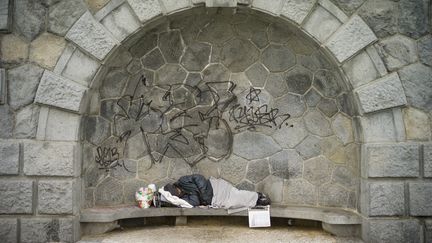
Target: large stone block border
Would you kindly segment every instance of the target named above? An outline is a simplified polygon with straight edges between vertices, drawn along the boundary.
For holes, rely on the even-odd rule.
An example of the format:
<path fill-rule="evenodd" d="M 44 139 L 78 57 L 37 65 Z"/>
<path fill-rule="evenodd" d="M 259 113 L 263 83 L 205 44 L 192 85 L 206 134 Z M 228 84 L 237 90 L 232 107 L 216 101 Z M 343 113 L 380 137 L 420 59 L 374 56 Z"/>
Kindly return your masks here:
<path fill-rule="evenodd" d="M 113 0 L 93 15 L 89 12 L 84 13 L 70 29 L 66 35 L 68 44 L 53 71 L 45 70 L 37 92 L 35 102 L 42 106 L 45 114 L 39 118 L 38 140 L 47 141 L 54 147 L 64 149 L 71 153 L 79 153 L 75 150 L 63 144 L 63 141 L 78 141 L 80 131 L 78 121 L 73 124 L 76 128 L 66 134 L 56 135 L 61 126 L 50 127 L 50 121 L 63 122 L 70 125 L 70 118 L 79 119 L 80 115 L 85 113 L 91 98 L 92 90 L 99 84 L 98 79 L 104 75 L 104 63 L 111 59 L 117 48 L 130 41 L 134 34 L 149 28 L 154 24 L 172 14 L 191 9 L 198 6 L 215 7 L 235 7 L 248 8 L 286 20 L 289 24 L 293 25 L 316 41 L 327 54 L 332 57 L 337 66 L 345 66 L 345 71 L 353 69 L 356 65 L 346 65 L 361 55 L 365 56 L 375 69 L 377 75 L 369 80 L 356 86 L 354 91 L 357 95 L 355 104 L 365 113 L 379 113 L 391 108 L 402 106 L 406 104 L 406 97 L 400 85 L 400 81 L 396 73 L 388 74 L 380 57 L 372 45 L 377 39 L 374 33 L 358 15 L 348 17 L 337 6 L 326 0 L 307 0 L 303 1 L 289 0 L 256 0 L 252 1 L 238 0 Z M 306 31 L 305 24 L 311 16 L 318 8 L 322 9 L 335 17 L 340 24 L 335 25 L 335 31 L 325 38 L 315 38 L 313 33 Z M 82 65 L 92 62 L 96 70 L 91 70 L 92 80 L 73 80 L 62 72 L 69 64 L 76 70 L 80 70 L 79 61 L 82 57 Z M 401 162 L 401 166 L 390 170 L 382 169 L 382 174 L 376 175 L 366 175 L 366 181 L 368 176 L 377 177 L 404 177 L 419 176 L 418 171 L 422 163 L 413 166 L 407 165 L 409 170 L 398 172 L 406 165 Z M 121 27 L 128 26 L 121 32 L 108 29 L 103 19 L 110 18 L 120 5 L 131 11 L 122 12 L 122 18 L 127 20 Z M 391 212 L 376 210 L 374 214 L 382 216 L 389 216 L 408 213 L 397 205 Z M 73 231 L 72 235 L 75 240 L 78 230 L 75 223 L 71 224 L 68 219 L 56 222 Z M 401 222 L 391 221 L 391 228 L 396 230 L 406 224 L 414 225 L 412 231 L 416 232 L 417 222 L 407 221 Z M 75 165 L 71 165 L 70 170 L 54 172 L 61 176 L 77 176 L 76 172 L 79 168 Z M 36 218 L 24 223 L 25 227 L 50 223 Z M 400 195 L 401 188 L 399 184 L 389 186 L 383 185 L 390 191 Z M 376 92 L 372 101 L 365 98 L 370 90 Z M 348 75 L 347 85 L 353 88 L 355 81 Z M 398 87 L 386 94 L 387 87 L 394 84 Z M 363 165 L 373 163 L 372 159 L 362 163 L 361 170 L 367 169 Z M 79 51 L 78 59 L 71 58 L 75 50 Z M 44 165 L 43 158 L 30 158 Z M 380 221 L 376 224 L 383 227 L 387 224 Z M 11 221 L 10 225 L 13 233 L 15 223 Z M 404 233 L 401 238 L 409 236 L 411 232 Z M 370 202 L 375 205 L 388 202 Z M 71 212 L 68 207 L 61 212 Z M 405 152 L 396 159 L 403 159 Z M 32 171 L 38 175 L 41 171 Z M 21 232 L 23 227 L 23 222 L 21 222 Z M 45 209 L 49 212 L 54 209 Z M 81 161 L 75 161 L 77 165 Z M 38 144 L 29 144 L 33 146 Z"/>

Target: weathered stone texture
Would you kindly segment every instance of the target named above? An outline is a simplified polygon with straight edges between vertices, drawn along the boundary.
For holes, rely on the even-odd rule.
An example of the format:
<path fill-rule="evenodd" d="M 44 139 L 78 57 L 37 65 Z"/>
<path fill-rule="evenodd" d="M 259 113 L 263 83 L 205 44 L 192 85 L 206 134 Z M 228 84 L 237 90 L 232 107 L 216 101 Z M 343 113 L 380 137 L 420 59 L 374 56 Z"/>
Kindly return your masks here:
<path fill-rule="evenodd" d="M 247 159 L 259 159 L 267 157 L 271 155 L 280 150 L 279 145 L 275 143 L 273 139 L 263 134 L 252 132 L 247 131 L 234 136 L 233 149 L 233 153 Z"/>
<path fill-rule="evenodd" d="M 32 197 L 33 193 L 33 181 L 22 181 L 12 180 L 0 180 L 0 214 L 30 214 L 33 212 L 32 205 L 33 201 Z"/>
<path fill-rule="evenodd" d="M 364 142 L 374 142 L 393 141 L 397 141 L 397 133 L 395 125 L 393 113 L 391 110 L 381 112 L 368 114 L 360 118 L 360 125 Z"/>
<path fill-rule="evenodd" d="M 284 180 L 281 178 L 273 176 L 269 176 L 257 185 L 257 191 L 259 191 L 265 193 L 270 198 L 272 203 L 278 203 L 282 202 L 283 198 L 283 190 Z"/>
<path fill-rule="evenodd" d="M 303 179 L 297 179 L 293 180 L 286 180 L 284 184 L 284 188 L 283 199 L 284 202 L 289 204 L 306 205 L 315 205 L 317 198 L 317 191 L 316 187 L 311 184 Z"/>
<path fill-rule="evenodd" d="M 304 159 L 308 159 L 319 155 L 321 151 L 321 145 L 320 147 L 321 138 L 312 135 L 308 135 L 298 146 L 297 144 L 296 149 L 302 157 Z"/>
<path fill-rule="evenodd" d="M 58 142 L 54 143 L 46 142 L 26 142 L 24 145 L 24 154 L 23 158 L 24 164 L 24 173 L 27 175 L 38 175 L 61 176 L 73 176 L 78 172 L 74 170 L 74 164 L 77 156 L 75 155 L 76 146 L 72 143 Z"/>
<path fill-rule="evenodd" d="M 19 171 L 19 144 L 14 142 L 0 142 L 0 174 L 13 175 L 17 175 Z"/>
<path fill-rule="evenodd" d="M 275 154 L 269 158 L 270 167 L 272 175 L 285 179 L 300 178 L 303 172 L 303 160 L 295 150 L 284 150 Z"/>
<path fill-rule="evenodd" d="M 48 118 L 46 122 L 45 139 L 52 141 L 58 140 L 63 141 L 78 141 L 81 118 L 79 115 L 70 113 L 55 109 L 50 109 L 49 112 Z"/>
<path fill-rule="evenodd" d="M 418 40 L 418 49 L 420 61 L 424 64 L 432 67 L 432 55 L 429 54 L 432 53 L 432 35 L 428 35 Z"/>
<path fill-rule="evenodd" d="M 80 110 L 81 102 L 83 98 L 86 88 L 79 84 L 64 78 L 46 70 L 43 75 L 38 89 L 36 95 L 35 102 L 54 106 L 78 112 Z"/>
<path fill-rule="evenodd" d="M 128 2 L 141 22 L 145 22 L 157 16 L 162 14 L 162 11 L 158 0 L 128 0 Z"/>
<path fill-rule="evenodd" d="M 205 1 L 206 7 L 236 7 L 237 5 L 237 0 L 207 0 Z"/>
<path fill-rule="evenodd" d="M 369 197 L 369 201 L 367 206 L 369 207 L 369 216 L 395 216 L 404 215 L 405 210 L 404 193 L 404 183 L 376 182 L 371 182 L 368 186 L 368 191 Z"/>
<path fill-rule="evenodd" d="M 279 114 L 288 114 L 293 118 L 299 117 L 303 115 L 306 109 L 306 105 L 302 97 L 298 95 L 287 93 L 287 94 L 281 97 L 277 98 L 274 102 L 274 107 L 278 109 L 279 109 Z M 290 104 L 291 105 L 286 105 L 286 104 Z"/>
<path fill-rule="evenodd" d="M 16 0 L 14 6 L 14 13 L 13 17 L 14 27 L 14 31 L 22 35 L 30 41 L 36 38 L 45 28 L 45 21 L 46 9 L 43 5 L 41 1 Z"/>
<path fill-rule="evenodd" d="M 359 14 L 372 29 L 377 35 L 377 36 L 381 38 L 395 34 L 398 30 L 398 9 L 399 11 L 398 3 L 392 0 L 381 0 L 379 1 L 367 1 L 361 6 L 359 10 Z"/>
<path fill-rule="evenodd" d="M 431 242 L 432 240 L 432 219 L 431 221 L 430 219 L 425 221 L 425 242 Z"/>
<path fill-rule="evenodd" d="M 311 15 L 307 21 L 304 25 L 305 30 L 309 32 L 313 36 L 321 42 L 323 42 L 340 27 L 342 23 L 333 15 L 321 6 L 318 6 L 314 12 Z"/>
<path fill-rule="evenodd" d="M 365 145 L 365 155 L 363 159 L 365 159 L 367 164 L 367 169 L 369 177 L 417 177 L 419 174 L 419 146 L 414 144 L 404 143 L 399 144 L 383 144 Z"/>
<path fill-rule="evenodd" d="M 293 148 L 297 145 L 308 135 L 308 131 L 307 131 L 303 121 L 302 119 L 294 121 L 289 121 L 292 126 L 283 126 L 279 129 L 274 132 L 272 136 L 274 139 L 281 147 L 286 148 Z"/>
<path fill-rule="evenodd" d="M 78 231 L 79 224 L 77 223 L 77 219 L 73 218 L 22 218 L 21 221 L 21 229 L 20 238 L 22 242 L 33 242 L 37 243 L 48 242 L 75 242 L 79 240 L 79 235 Z"/>
<path fill-rule="evenodd" d="M 259 52 L 257 48 L 249 41 L 235 38 L 225 43 L 221 51 L 221 62 L 229 69 L 233 72 L 241 72 L 243 71 L 257 60 L 259 56 Z M 277 59 L 277 56 L 273 57 Z"/>
<path fill-rule="evenodd" d="M 98 185 L 97 190 L 95 194 L 96 201 L 96 205 L 102 206 L 106 206 L 115 205 L 123 202 L 123 185 L 117 180 L 113 178 L 109 177 L 104 180 Z"/>
<path fill-rule="evenodd" d="M 432 216 L 432 200 L 430 200 L 432 192 L 432 182 L 409 182 L 409 197 L 410 215 L 415 216 Z"/>
<path fill-rule="evenodd" d="M 267 79 L 269 73 L 267 69 L 260 63 L 258 62 L 254 64 L 251 67 L 247 69 L 245 73 L 247 77 L 250 81 L 254 87 L 262 87 L 264 86 Z"/>
<path fill-rule="evenodd" d="M 424 176 L 427 177 L 432 178 L 432 144 L 425 144 L 423 148 L 424 154 L 423 153 L 424 167 Z"/>
<path fill-rule="evenodd" d="M 109 98 L 120 98 L 127 81 L 127 76 L 126 72 L 120 69 L 112 69 L 106 75 L 104 81 L 103 79 L 103 84 L 100 88 L 100 94 L 102 99 Z"/>
<path fill-rule="evenodd" d="M 246 176 L 247 179 L 254 183 L 257 183 L 261 181 L 269 175 L 269 167 L 268 160 L 266 159 L 261 159 L 259 160 L 250 161 L 248 167 L 248 168 Z"/>
<path fill-rule="evenodd" d="M 53 33 L 63 36 L 66 34 L 69 29 L 75 22 L 86 10 L 86 6 L 82 0 L 69 0 L 65 1 L 61 1 L 53 6 L 49 8 L 48 21 L 48 30 Z"/>
<path fill-rule="evenodd" d="M 395 72 L 374 82 L 356 89 L 356 93 L 360 101 L 361 106 L 364 112 L 366 113 L 384 109 L 398 106 L 405 105 L 407 102 L 401 82 L 398 75 Z"/>
<path fill-rule="evenodd" d="M 338 73 L 334 71 L 326 70 L 320 70 L 316 72 L 315 71 L 314 77 L 313 86 L 323 95 L 329 98 L 334 98 L 340 94 L 344 89 L 344 87 L 341 79 Z"/>
<path fill-rule="evenodd" d="M 8 138 L 12 137 L 13 133 L 14 123 L 14 115 L 9 106 L 5 105 L 1 105 L 0 108 L 0 123 L 2 124 L 0 127 L 0 138 Z"/>
<path fill-rule="evenodd" d="M 16 120 L 15 129 L 14 133 L 16 138 L 35 138 L 38 124 L 39 112 L 39 107 L 34 105 L 30 105 L 23 108 L 16 113 Z"/>
<path fill-rule="evenodd" d="M 63 76 L 86 86 L 89 85 L 93 77 L 98 69 L 100 65 L 98 62 L 78 50 L 76 50 L 72 55 L 69 60 L 66 66 L 62 72 L 62 76 Z"/>
<path fill-rule="evenodd" d="M 247 167 L 248 161 L 240 157 L 233 155 L 232 154 L 229 158 L 224 161 L 220 163 L 220 174 L 222 178 L 234 184 L 236 184 L 240 183 L 245 176 Z"/>
<path fill-rule="evenodd" d="M 421 111 L 414 108 L 405 108 L 403 111 L 403 117 L 406 131 L 406 135 L 407 139 L 418 140 L 428 140 L 431 136 L 431 121 L 428 115 Z"/>
<path fill-rule="evenodd" d="M 381 41 L 378 45 L 378 50 L 381 56 L 389 71 L 393 71 L 401 67 L 415 62 L 418 60 L 417 53 L 417 46 L 413 39 L 400 35 L 396 35 Z"/>
<path fill-rule="evenodd" d="M 83 15 L 75 23 L 66 35 L 66 38 L 72 41 L 95 57 L 100 60 L 104 59 L 106 56 L 117 43 L 117 42 L 107 30 L 99 23 L 95 20 L 89 12 L 88 12 Z"/>
<path fill-rule="evenodd" d="M 339 62 L 342 62 L 359 51 L 360 50 L 368 45 L 372 42 L 376 40 L 376 36 L 363 20 L 359 17 L 355 15 L 346 23 L 333 35 L 329 39 L 326 45 L 335 56 Z"/>
<path fill-rule="evenodd" d="M 306 113 L 304 117 L 306 128 L 313 134 L 321 136 L 328 136 L 332 134 L 332 131 L 330 123 L 319 111 L 315 110 L 311 110 Z"/>
<path fill-rule="evenodd" d="M 32 103 L 35 97 L 36 91 L 38 87 L 39 81 L 43 73 L 43 69 L 35 65 L 31 64 L 25 64 L 25 65 L 14 68 L 8 71 L 9 101 L 10 107 L 13 109 L 18 109 L 21 107 Z"/>
<path fill-rule="evenodd" d="M 331 170 L 332 164 L 328 159 L 323 156 L 319 156 L 305 161 L 304 164 L 304 178 L 310 182 L 312 184 L 318 186 L 330 181 Z"/>
<path fill-rule="evenodd" d="M 399 30 L 401 33 L 409 36 L 415 38 L 417 38 L 429 32 L 429 21 L 430 19 L 428 15 L 430 7 L 430 0 L 420 0 L 416 1 L 406 0 L 400 0 L 399 3 L 400 15 L 398 20 Z"/>
<path fill-rule="evenodd" d="M 13 34 L 9 34 L 7 35 L 3 35 L 0 39 L 0 44 L 1 44 L 0 48 L 2 56 L 0 61 L 2 64 L 7 63 L 19 63 L 27 59 L 28 55 L 29 44 L 26 42 L 22 40 L 17 36 Z"/>
<path fill-rule="evenodd" d="M 211 46 L 209 44 L 203 43 L 192 43 L 187 47 L 185 52 L 183 56 L 182 55 L 181 64 L 189 71 L 201 71 L 209 62 L 209 58 L 211 50 Z"/>
<path fill-rule="evenodd" d="M 272 72 L 280 72 L 285 71 L 290 68 L 294 66 L 296 62 L 295 56 L 293 52 L 285 46 L 272 44 L 265 49 L 262 54 L 262 61 L 265 66 Z"/>
<path fill-rule="evenodd" d="M 309 70 L 304 68 L 300 66 L 297 66 L 292 69 L 288 71 L 284 74 L 284 79 L 286 82 L 288 86 L 288 90 L 291 92 L 301 95 L 305 94 L 305 93 L 311 86 L 313 78 L 312 79 L 313 75 Z"/>
<path fill-rule="evenodd" d="M 100 144 L 111 135 L 111 127 L 109 122 L 104 119 L 100 117 L 86 117 L 84 124 L 85 138 L 88 141 L 96 145 Z"/>
<path fill-rule="evenodd" d="M 422 64 L 416 63 L 403 68 L 399 72 L 400 78 L 402 82 L 405 93 L 409 104 L 415 107 L 428 111 L 432 110 L 432 93 L 429 91 L 432 90 L 432 69 Z"/>
<path fill-rule="evenodd" d="M 294 0 L 287 0 L 289 1 L 285 1 L 281 10 L 281 15 L 290 19 L 299 24 L 301 24 L 313 7 L 316 0 L 308 0 L 304 1 Z"/>
<path fill-rule="evenodd" d="M 352 59 L 346 62 L 343 66 L 343 68 L 349 78 L 350 82 L 354 88 L 356 88 L 371 81 L 376 79 L 378 77 L 378 73 L 373 62 L 369 56 L 366 52 L 362 52 Z"/>
<path fill-rule="evenodd" d="M 264 0 L 254 0 L 252 3 L 252 7 L 256 8 L 261 9 L 275 15 L 275 14 L 279 14 L 281 10 L 281 0 L 275 0 L 271 2 Z"/>
<path fill-rule="evenodd" d="M 41 180 L 38 184 L 38 213 L 43 214 L 72 214 L 74 210 L 73 209 L 77 202 L 73 195 L 75 190 L 73 181 L 57 181 Z"/>
<path fill-rule="evenodd" d="M 17 219 L 11 218 L 3 218 L 1 222 L 0 223 L 0 239 L 2 242 L 9 243 L 13 243 L 18 242 L 17 236 L 18 226 Z"/>
<path fill-rule="evenodd" d="M 122 41 L 140 27 L 140 22 L 136 18 L 133 13 L 133 12 L 127 4 L 124 4 L 119 7 L 115 9 L 100 22 L 113 34 L 113 35 L 117 40 Z"/>
<path fill-rule="evenodd" d="M 333 1 L 340 9 L 347 13 L 351 13 L 361 6 L 365 1 L 366 0 L 337 0 Z"/>
<path fill-rule="evenodd" d="M 190 1 L 188 0 L 161 0 L 162 5 L 163 5 L 166 12 L 168 13 L 180 10 L 186 8 L 190 6 Z"/>
<path fill-rule="evenodd" d="M 420 233 L 421 231 L 419 222 L 416 220 L 407 219 L 409 220 L 370 220 L 367 224 L 367 230 L 364 230 L 364 234 L 367 234 L 366 240 L 372 243 L 391 242 L 420 242 Z"/>
<path fill-rule="evenodd" d="M 344 188 L 336 184 L 328 184 L 320 187 L 319 192 L 318 202 L 320 206 L 335 207 L 348 207 L 349 192 Z"/>
<path fill-rule="evenodd" d="M 338 138 L 345 145 L 349 143 L 354 141 L 354 136 L 352 124 L 352 120 L 349 118 L 341 114 L 337 114 L 333 119 L 332 123 L 332 127 L 333 131 Z"/>

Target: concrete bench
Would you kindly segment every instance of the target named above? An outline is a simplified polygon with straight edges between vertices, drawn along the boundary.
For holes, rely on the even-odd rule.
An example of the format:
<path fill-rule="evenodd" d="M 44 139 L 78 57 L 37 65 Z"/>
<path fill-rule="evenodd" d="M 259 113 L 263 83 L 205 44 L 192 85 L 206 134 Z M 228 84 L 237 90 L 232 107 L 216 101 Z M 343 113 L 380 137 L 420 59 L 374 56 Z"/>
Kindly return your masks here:
<path fill-rule="evenodd" d="M 99 207 L 86 209 L 82 210 L 80 220 L 84 234 L 94 234 L 107 232 L 116 227 L 117 221 L 121 219 L 136 218 L 160 217 L 169 216 L 176 217 L 176 225 L 183 225 L 187 223 L 187 216 L 248 216 L 247 210 L 230 214 L 226 209 L 221 209 L 183 208 L 156 208 L 142 209 L 135 206 L 119 206 L 115 207 Z M 351 236 L 359 234 L 360 226 L 362 221 L 360 215 L 353 211 L 335 208 L 313 207 L 290 206 L 280 205 L 271 205 L 270 210 L 270 216 L 274 217 L 294 219 L 301 219 L 321 221 L 324 230 L 338 236 Z"/>

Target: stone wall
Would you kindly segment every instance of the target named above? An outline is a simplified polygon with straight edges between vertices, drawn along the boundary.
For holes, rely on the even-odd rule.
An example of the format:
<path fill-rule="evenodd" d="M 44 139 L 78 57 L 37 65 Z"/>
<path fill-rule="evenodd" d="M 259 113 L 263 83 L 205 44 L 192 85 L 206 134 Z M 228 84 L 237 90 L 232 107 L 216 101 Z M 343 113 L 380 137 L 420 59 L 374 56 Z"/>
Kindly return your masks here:
<path fill-rule="evenodd" d="M 5 33 L 3 21 L 0 37 L 0 60 L 2 92 L 7 93 L 6 98 L 0 96 L 0 189 L 0 240 L 8 242 L 76 241 L 79 237 L 78 215 L 84 196 L 81 190 L 87 182 L 81 181 L 81 163 L 88 160 L 82 158 L 82 144 L 80 140 L 82 114 L 91 114 L 82 124 L 100 122 L 104 119 L 94 115 L 102 108 L 96 95 L 103 87 L 101 82 L 109 70 L 108 64 L 120 67 L 128 55 L 113 56 L 121 47 L 135 42 L 143 36 L 131 35 L 136 32 L 145 33 L 166 20 L 165 16 L 198 6 L 251 8 L 259 12 L 259 20 L 268 20 L 269 15 L 284 19 L 318 43 L 324 51 L 343 71 L 342 80 L 346 80 L 347 95 L 337 98 L 339 115 L 355 107 L 358 112 L 354 117 L 354 134 L 361 147 L 359 211 L 364 217 L 363 238 L 370 242 L 431 242 L 432 209 L 429 198 L 432 185 L 431 132 L 431 51 L 432 47 L 430 4 L 429 0 L 381 0 L 329 1 L 255 0 L 251 1 L 237 0 L 183 0 L 179 1 L 165 0 L 85 0 L 15 0 L 14 5 L 13 20 L 10 33 Z M 109 180 L 120 188 L 118 180 L 114 174 Z M 11 18 L 4 18 L 5 10 L 1 8 L 0 21 Z M 258 32 L 254 40 L 259 41 L 264 32 Z M 131 65 L 123 72 L 132 72 L 136 66 Z M 309 164 L 312 169 L 318 162 L 312 160 Z M 343 127 L 345 121 L 338 121 L 336 126 Z M 93 195 L 93 190 L 86 190 L 85 195 Z M 333 193 L 340 187 L 328 189 Z M 297 185 L 283 185 L 294 189 Z M 169 26 L 164 30 L 178 29 Z"/>

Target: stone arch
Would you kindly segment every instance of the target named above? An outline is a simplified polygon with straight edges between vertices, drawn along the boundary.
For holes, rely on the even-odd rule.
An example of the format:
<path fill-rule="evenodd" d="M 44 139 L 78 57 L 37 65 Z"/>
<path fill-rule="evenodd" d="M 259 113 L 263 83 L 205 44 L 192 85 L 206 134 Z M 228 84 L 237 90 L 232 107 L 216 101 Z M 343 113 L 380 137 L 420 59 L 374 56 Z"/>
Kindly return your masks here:
<path fill-rule="evenodd" d="M 357 15 L 347 16 L 329 1 L 305 1 L 301 2 L 278 0 L 271 3 L 265 0 L 245 1 L 225 1 L 153 0 L 113 0 L 94 15 L 89 12 L 84 13 L 68 32 L 65 37 L 69 43 L 59 59 L 53 71 L 45 70 L 38 88 L 35 101 L 43 107 L 40 114 L 37 139 L 47 141 L 54 147 L 61 146 L 64 141 L 79 141 L 81 117 L 91 106 L 93 97 L 91 91 L 99 86 L 98 79 L 105 75 L 104 65 L 119 57 L 111 55 L 134 35 L 144 28 L 150 28 L 164 17 L 201 6 L 212 7 L 238 7 L 247 8 L 288 21 L 318 43 L 346 76 L 345 82 L 351 90 L 352 105 L 359 109 L 358 122 L 361 124 L 357 133 L 359 142 L 363 143 L 364 152 L 362 156 L 361 173 L 366 182 L 369 177 L 387 176 L 392 173 L 375 166 L 373 154 L 377 149 L 385 148 L 389 151 L 396 151 L 398 146 L 368 145 L 370 143 L 388 141 L 394 142 L 403 141 L 405 135 L 400 107 L 407 104 L 405 93 L 397 73 L 388 73 L 379 55 L 371 45 L 378 39 L 363 20 Z M 74 156 L 75 174 L 79 174 L 78 167 L 81 163 L 79 156 Z M 326 23 L 330 29 L 318 28 L 321 22 Z M 79 150 L 79 144 L 75 143 L 70 151 Z M 360 195 L 360 200 L 366 200 L 367 193 Z M 383 133 L 386 137 L 381 136 L 381 129 L 387 131 Z M 378 119 L 387 123 L 375 123 Z M 392 124 L 391 128 L 382 124 Z"/>

